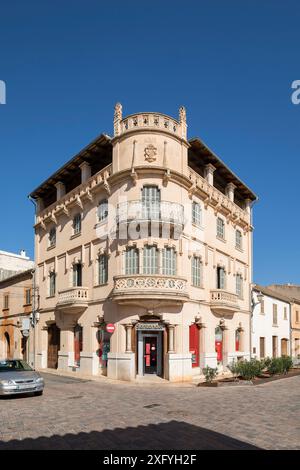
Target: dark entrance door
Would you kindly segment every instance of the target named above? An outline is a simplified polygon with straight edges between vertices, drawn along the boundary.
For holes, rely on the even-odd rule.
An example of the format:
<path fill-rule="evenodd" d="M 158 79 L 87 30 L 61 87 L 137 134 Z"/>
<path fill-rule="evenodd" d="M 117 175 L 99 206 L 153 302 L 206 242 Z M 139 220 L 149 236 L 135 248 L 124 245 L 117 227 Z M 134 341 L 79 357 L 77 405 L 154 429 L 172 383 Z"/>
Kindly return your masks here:
<path fill-rule="evenodd" d="M 58 365 L 58 352 L 60 348 L 60 329 L 55 325 L 57 324 L 53 324 L 49 326 L 48 331 L 48 368 L 50 368 L 57 369 Z"/>
<path fill-rule="evenodd" d="M 147 374 L 157 374 L 157 337 L 149 336 L 151 337 L 145 337 L 144 340 L 144 373 Z"/>

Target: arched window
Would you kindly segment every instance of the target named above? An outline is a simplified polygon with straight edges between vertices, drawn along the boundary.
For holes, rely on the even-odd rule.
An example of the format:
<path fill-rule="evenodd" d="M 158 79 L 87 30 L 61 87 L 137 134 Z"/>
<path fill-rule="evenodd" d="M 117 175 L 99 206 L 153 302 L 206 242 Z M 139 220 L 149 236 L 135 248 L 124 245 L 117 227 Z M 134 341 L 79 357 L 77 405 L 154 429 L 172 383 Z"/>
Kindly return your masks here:
<path fill-rule="evenodd" d="M 101 201 L 100 202 L 98 206 L 98 218 L 99 222 L 105 221 L 107 219 L 108 215 L 108 201 L 109 200 L 105 199 Z"/>

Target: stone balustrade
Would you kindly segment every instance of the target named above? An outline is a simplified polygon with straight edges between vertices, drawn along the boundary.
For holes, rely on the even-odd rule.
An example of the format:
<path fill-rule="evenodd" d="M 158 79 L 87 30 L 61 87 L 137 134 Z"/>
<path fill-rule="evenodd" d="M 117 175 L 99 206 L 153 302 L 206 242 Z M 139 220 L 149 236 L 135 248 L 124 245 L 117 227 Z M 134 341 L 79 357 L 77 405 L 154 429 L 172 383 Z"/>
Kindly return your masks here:
<path fill-rule="evenodd" d="M 163 114 L 159 113 L 151 113 L 139 113 L 134 115 L 126 116 L 121 122 L 121 134 L 122 134 L 139 129 L 143 130 L 145 129 L 149 129 L 153 130 L 157 129 L 161 131 L 167 132 L 182 138 L 186 139 L 186 125 L 184 125 L 175 119 Z"/>
<path fill-rule="evenodd" d="M 80 305 L 87 304 L 88 300 L 88 288 L 86 287 L 81 287 L 77 286 L 79 287 L 73 287 L 59 291 L 58 294 L 58 301 L 57 306 L 59 307 L 64 305 L 67 304 L 77 306 L 75 305 Z"/>
<path fill-rule="evenodd" d="M 130 201 L 119 204 L 117 210 L 117 219 L 119 223 L 129 222 L 133 220 L 138 221 L 143 221 L 148 220 L 159 221 L 169 223 L 174 223 L 183 226 L 184 224 L 184 209 L 183 205 L 177 203 L 165 201 L 154 203 L 152 203 L 150 207 L 146 206 L 142 201 L 138 200 L 139 201 Z"/>

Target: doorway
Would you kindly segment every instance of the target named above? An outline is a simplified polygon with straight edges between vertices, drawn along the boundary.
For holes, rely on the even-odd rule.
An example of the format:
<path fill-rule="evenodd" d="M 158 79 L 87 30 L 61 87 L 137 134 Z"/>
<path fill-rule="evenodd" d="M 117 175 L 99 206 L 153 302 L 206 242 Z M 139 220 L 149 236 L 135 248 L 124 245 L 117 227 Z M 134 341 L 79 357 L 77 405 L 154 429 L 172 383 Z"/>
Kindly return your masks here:
<path fill-rule="evenodd" d="M 282 338 L 281 341 L 281 355 L 283 356 L 287 356 L 288 354 L 288 340 L 284 338 Z"/>
<path fill-rule="evenodd" d="M 146 375 L 150 374 L 162 377 L 162 366 L 163 350 L 162 331 L 152 332 L 150 333 L 146 331 L 138 331 L 138 375 Z"/>
<path fill-rule="evenodd" d="M 48 357 L 47 366 L 48 368 L 57 369 L 58 367 L 58 353 L 60 349 L 60 330 L 57 326 L 56 324 L 53 324 L 48 327 Z"/>

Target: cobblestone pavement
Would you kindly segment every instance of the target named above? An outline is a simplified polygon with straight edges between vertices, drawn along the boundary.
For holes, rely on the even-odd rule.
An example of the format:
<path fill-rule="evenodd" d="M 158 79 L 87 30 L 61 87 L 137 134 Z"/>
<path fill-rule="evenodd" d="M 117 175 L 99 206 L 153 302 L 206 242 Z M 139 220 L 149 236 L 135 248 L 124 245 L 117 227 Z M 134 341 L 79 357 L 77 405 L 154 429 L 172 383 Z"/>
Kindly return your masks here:
<path fill-rule="evenodd" d="M 181 449 L 245 449 L 254 447 L 269 449 L 300 449 L 300 376 L 257 386 L 230 386 L 215 388 L 184 387 L 175 385 L 117 384 L 98 382 L 44 374 L 46 385 L 44 395 L 39 397 L 28 397 L 0 398 L 0 449 Z"/>

